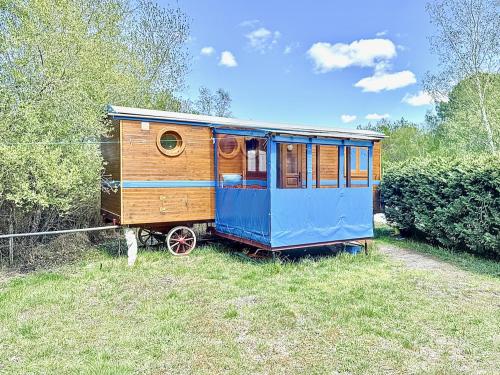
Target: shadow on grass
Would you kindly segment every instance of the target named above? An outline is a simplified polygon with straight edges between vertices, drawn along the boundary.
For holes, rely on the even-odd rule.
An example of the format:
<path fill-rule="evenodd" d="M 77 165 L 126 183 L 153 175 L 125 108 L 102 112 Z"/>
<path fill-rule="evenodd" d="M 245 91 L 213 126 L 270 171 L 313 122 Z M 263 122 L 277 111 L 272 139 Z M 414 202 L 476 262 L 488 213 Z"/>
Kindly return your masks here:
<path fill-rule="evenodd" d="M 380 243 L 390 244 L 400 248 L 409 249 L 432 256 L 442 261 L 446 262 L 466 271 L 498 278 L 500 277 L 500 262 L 492 259 L 483 258 L 466 252 L 461 252 L 434 246 L 421 240 L 406 238 L 402 238 L 397 235 L 395 229 L 385 225 L 380 225 L 375 228 L 375 240 Z"/>
<path fill-rule="evenodd" d="M 211 248 L 226 255 L 231 258 L 240 262 L 258 264 L 272 262 L 290 262 L 295 263 L 307 260 L 317 260 L 329 257 L 335 257 L 344 252 L 342 245 L 339 245 L 303 248 L 283 251 L 277 251 L 273 252 L 264 250 L 259 250 L 255 256 L 248 255 L 256 252 L 257 249 L 241 243 L 224 239 L 218 239 L 210 242 Z M 364 249 L 357 255 L 364 256 Z"/>
<path fill-rule="evenodd" d="M 213 238 L 199 241 L 196 247 L 193 251 L 193 254 L 207 250 L 213 251 L 223 255 L 234 261 L 251 264 L 257 264 L 279 262 L 287 262 L 296 263 L 307 260 L 318 260 L 330 257 L 335 257 L 344 252 L 343 245 L 338 245 L 304 248 L 274 252 L 263 250 L 258 251 L 256 256 L 248 255 L 256 252 L 257 249 L 242 243 L 222 238 Z M 125 240 L 122 235 L 121 238 L 115 237 L 111 237 L 101 242 L 98 246 L 99 250 L 104 254 L 112 258 L 127 256 L 127 245 Z M 165 244 L 161 244 L 147 247 L 139 245 L 138 252 L 140 257 L 140 253 L 159 252 L 165 252 L 167 256 L 170 256 Z M 364 256 L 365 252 L 363 247 L 357 256 Z"/>

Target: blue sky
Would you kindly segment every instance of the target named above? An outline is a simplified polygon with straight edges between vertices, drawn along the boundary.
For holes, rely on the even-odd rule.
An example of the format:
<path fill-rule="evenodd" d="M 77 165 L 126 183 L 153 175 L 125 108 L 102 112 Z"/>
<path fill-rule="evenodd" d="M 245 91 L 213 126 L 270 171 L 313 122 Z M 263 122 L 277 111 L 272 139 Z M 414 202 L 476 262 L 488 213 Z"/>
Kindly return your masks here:
<path fill-rule="evenodd" d="M 404 118 L 418 122 L 423 122 L 426 110 L 432 108 L 428 96 L 422 93 L 421 81 L 425 73 L 435 67 L 436 59 L 429 51 L 427 37 L 433 33 L 422 1 L 248 1 L 211 1 L 179 0 L 179 5 L 192 19 L 192 39 L 189 44 L 193 60 L 185 95 L 194 99 L 201 84 L 215 90 L 220 87 L 229 90 L 233 100 L 232 111 L 234 116 L 240 118 L 293 123 L 353 127 L 384 116 L 394 119 Z"/>

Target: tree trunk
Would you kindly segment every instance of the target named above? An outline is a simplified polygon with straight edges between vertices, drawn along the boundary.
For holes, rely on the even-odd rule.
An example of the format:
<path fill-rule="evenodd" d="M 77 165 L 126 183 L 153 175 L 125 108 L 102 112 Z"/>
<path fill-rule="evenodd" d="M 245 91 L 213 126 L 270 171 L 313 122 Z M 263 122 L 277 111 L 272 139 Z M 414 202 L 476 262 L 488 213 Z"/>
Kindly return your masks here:
<path fill-rule="evenodd" d="M 484 94 L 482 86 L 479 78 L 477 73 L 475 79 L 478 93 L 479 97 L 479 101 L 481 113 L 481 117 L 482 123 L 487 133 L 488 138 L 488 142 L 492 153 L 496 153 L 496 147 L 494 141 L 492 129 L 488 118 L 486 110 Z"/>

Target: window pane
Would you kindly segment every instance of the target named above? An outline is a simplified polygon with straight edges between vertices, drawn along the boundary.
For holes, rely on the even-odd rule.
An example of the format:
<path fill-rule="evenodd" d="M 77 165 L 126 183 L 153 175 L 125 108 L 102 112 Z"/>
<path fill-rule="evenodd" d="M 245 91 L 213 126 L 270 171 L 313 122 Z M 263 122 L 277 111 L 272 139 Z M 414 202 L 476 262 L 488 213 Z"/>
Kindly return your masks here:
<path fill-rule="evenodd" d="M 220 140 L 220 149 L 223 154 L 229 155 L 233 153 L 236 149 L 239 146 L 235 137 L 230 135 L 228 136 L 222 137 Z"/>
<path fill-rule="evenodd" d="M 356 161 L 351 160 L 351 166 L 356 165 L 356 168 L 351 169 L 350 187 L 355 188 L 359 188 L 368 187 L 368 147 L 351 147 L 351 151 L 351 155 L 355 155 L 357 159 Z M 353 148 L 355 151 L 355 153 L 352 152 Z"/>
<path fill-rule="evenodd" d="M 319 188 L 338 188 L 338 173 L 339 169 L 338 160 L 338 156 L 339 150 L 337 146 L 325 145 L 321 145 L 319 148 L 319 169 L 317 169 L 319 173 L 319 179 L 317 178 L 316 186 L 318 187 L 318 180 L 319 182 Z M 318 154 L 318 147 L 316 151 Z"/>
<path fill-rule="evenodd" d="M 259 171 L 261 172 L 265 172 L 267 171 L 266 156 L 266 151 L 260 150 L 259 151 Z"/>
<path fill-rule="evenodd" d="M 351 169 L 352 171 L 356 171 L 356 166 L 357 156 L 356 158 L 357 152 L 357 147 L 350 147 L 350 157 Z"/>
<path fill-rule="evenodd" d="M 267 188 L 266 158 L 267 148 L 267 140 L 263 138 L 250 137 L 227 135 L 217 135 L 218 149 L 218 187 L 223 188 L 254 189 L 263 189 Z"/>
<path fill-rule="evenodd" d="M 286 148 L 286 173 L 292 174 L 297 173 L 298 173 L 299 167 L 298 163 L 298 159 L 300 155 L 298 149 L 299 145 L 289 144 Z"/>
<path fill-rule="evenodd" d="M 160 142 L 163 148 L 170 150 L 174 149 L 177 145 L 178 144 L 178 140 L 176 136 L 172 134 L 168 133 L 166 133 L 161 136 Z"/>
<path fill-rule="evenodd" d="M 278 156 L 277 160 L 278 166 L 278 188 L 306 188 L 307 184 L 306 159 L 306 144 L 277 144 Z"/>
<path fill-rule="evenodd" d="M 368 148 L 366 147 L 360 147 L 360 158 L 359 165 L 360 171 L 367 171 L 368 169 Z"/>
<path fill-rule="evenodd" d="M 247 171 L 250 172 L 255 172 L 257 169 L 256 150 L 248 150 L 247 153 Z"/>

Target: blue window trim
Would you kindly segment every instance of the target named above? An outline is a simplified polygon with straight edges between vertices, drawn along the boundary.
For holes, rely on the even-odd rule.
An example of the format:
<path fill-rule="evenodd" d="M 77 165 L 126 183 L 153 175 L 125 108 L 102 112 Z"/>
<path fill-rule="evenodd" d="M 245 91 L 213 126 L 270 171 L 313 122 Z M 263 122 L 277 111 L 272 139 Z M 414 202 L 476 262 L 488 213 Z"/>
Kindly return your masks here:
<path fill-rule="evenodd" d="M 367 141 L 345 140 L 338 139 L 318 138 L 298 136 L 289 136 L 277 135 L 272 137 L 273 141 L 280 143 L 290 143 L 313 144 L 325 145 L 350 146 L 369 147 L 373 146 L 373 142 Z"/>
<path fill-rule="evenodd" d="M 136 188 L 177 188 L 198 187 L 203 188 L 216 186 L 216 181 L 211 180 L 201 181 L 179 180 L 172 180 L 168 181 L 164 180 L 152 181 L 128 180 L 124 180 L 122 185 L 119 181 L 113 180 L 115 181 L 107 181 L 102 183 L 103 186 L 117 188 L 121 187 L 125 189 Z M 321 179 L 321 186 L 337 186 L 337 180 L 325 180 Z M 249 180 L 246 182 L 254 185 L 266 186 L 266 181 L 262 180 Z M 365 184 L 365 181 L 352 180 L 353 185 L 358 185 Z M 372 185 L 379 185 L 381 181 L 374 180 Z M 317 180 L 313 180 L 313 186 L 316 181 Z"/>
<path fill-rule="evenodd" d="M 222 129 L 214 128 L 213 130 L 215 134 L 225 134 L 232 135 L 247 136 L 262 137 L 266 137 L 268 133 L 269 132 L 256 130 L 230 129 Z"/>
<path fill-rule="evenodd" d="M 267 175 L 268 187 L 271 189 L 277 189 L 277 174 L 276 170 L 277 166 L 277 144 L 271 140 L 267 145 L 267 156 L 266 154 L 267 162 Z"/>
<path fill-rule="evenodd" d="M 372 188 L 374 183 L 373 178 L 373 147 L 369 147 L 368 150 L 368 183 L 370 188 Z"/>
<path fill-rule="evenodd" d="M 313 182 L 312 153 L 312 144 L 310 143 L 306 145 L 306 167 L 307 177 L 306 181 L 307 189 L 312 189 L 313 187 Z"/>
<path fill-rule="evenodd" d="M 339 185 L 338 183 L 339 188 L 343 188 L 345 184 L 344 167 L 344 161 L 345 147 L 341 147 L 339 148 L 338 167 L 338 173 Z"/>

